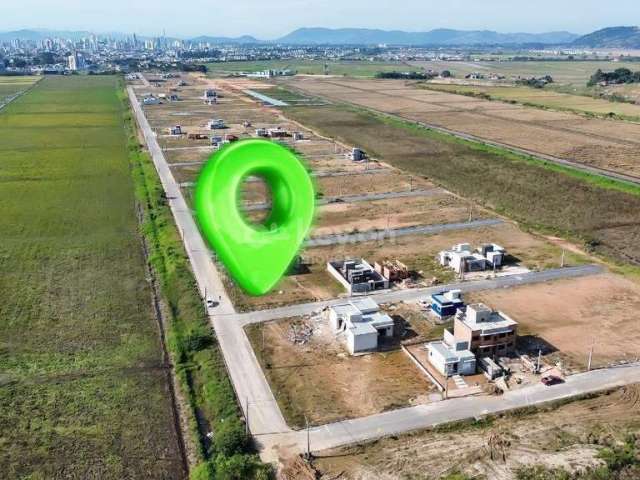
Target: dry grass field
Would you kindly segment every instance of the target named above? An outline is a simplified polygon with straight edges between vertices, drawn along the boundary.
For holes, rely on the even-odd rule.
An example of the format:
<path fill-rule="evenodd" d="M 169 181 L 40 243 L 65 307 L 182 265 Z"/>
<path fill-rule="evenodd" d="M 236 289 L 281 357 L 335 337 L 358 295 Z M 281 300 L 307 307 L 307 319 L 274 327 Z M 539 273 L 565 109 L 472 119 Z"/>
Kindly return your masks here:
<path fill-rule="evenodd" d="M 346 480 L 396 480 L 413 479 L 438 480 L 514 480 L 522 478 L 545 479 L 572 478 L 565 476 L 517 476 L 525 467 L 560 468 L 573 472 L 604 464 L 599 454 L 603 448 L 620 446 L 630 434 L 640 434 L 640 386 L 632 385 L 600 396 L 523 412 L 515 412 L 498 417 L 465 424 L 456 424 L 414 434 L 387 438 L 368 444 L 336 449 L 319 454 L 314 461 L 324 480 L 339 478 Z M 637 469 L 628 471 L 629 477 L 602 476 L 589 478 L 636 478 Z"/>
<path fill-rule="evenodd" d="M 605 99 L 597 98 L 581 95 L 573 95 L 554 91 L 547 88 L 539 89 L 522 86 L 502 86 L 468 85 L 439 84 L 429 82 L 422 85 L 427 89 L 443 92 L 477 96 L 486 96 L 491 99 L 557 110 L 562 110 L 602 116 L 614 115 L 631 119 L 635 121 L 640 120 L 640 105 L 620 102 L 612 102 Z"/>
<path fill-rule="evenodd" d="M 635 175 L 640 175 L 640 125 L 601 119 L 591 119 L 567 113 L 528 108 L 523 106 L 472 98 L 466 96 L 417 88 L 410 83 L 399 81 L 344 79 L 319 79 L 306 77 L 289 80 L 290 85 L 313 94 L 397 115 L 409 120 L 427 123 L 535 152 Z"/>
<path fill-rule="evenodd" d="M 617 260 L 640 264 L 637 241 L 640 236 L 640 199 L 635 193 L 622 190 L 596 178 L 564 173 L 541 163 L 531 162 L 497 149 L 459 140 L 450 136 L 372 114 L 363 110 L 339 106 L 287 108 L 287 115 L 328 135 L 332 135 L 344 142 L 356 143 L 381 160 L 408 173 L 423 176 L 447 189 L 538 230 L 543 230 L 584 242 L 588 246 Z M 609 122 L 622 132 L 639 126 L 624 122 Z M 590 128 L 596 127 L 595 120 L 579 119 Z M 536 109 L 528 109 L 529 114 L 556 114 Z"/>

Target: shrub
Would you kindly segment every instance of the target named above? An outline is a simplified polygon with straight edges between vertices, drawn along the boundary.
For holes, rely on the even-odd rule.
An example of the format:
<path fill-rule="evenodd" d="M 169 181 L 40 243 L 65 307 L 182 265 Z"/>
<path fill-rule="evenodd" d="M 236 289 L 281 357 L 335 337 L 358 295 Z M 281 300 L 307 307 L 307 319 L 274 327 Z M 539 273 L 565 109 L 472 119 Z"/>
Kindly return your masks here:
<path fill-rule="evenodd" d="M 246 434 L 244 425 L 235 417 L 229 417 L 224 422 L 220 422 L 215 430 L 214 437 L 214 444 L 216 453 L 229 457 L 235 454 L 244 452 L 248 447 L 248 438 Z"/>
<path fill-rule="evenodd" d="M 261 463 L 257 456 L 253 456 L 237 454 L 230 457 L 219 455 L 216 460 L 215 479 L 218 480 L 268 480 L 273 478 L 271 468 L 267 465 Z"/>

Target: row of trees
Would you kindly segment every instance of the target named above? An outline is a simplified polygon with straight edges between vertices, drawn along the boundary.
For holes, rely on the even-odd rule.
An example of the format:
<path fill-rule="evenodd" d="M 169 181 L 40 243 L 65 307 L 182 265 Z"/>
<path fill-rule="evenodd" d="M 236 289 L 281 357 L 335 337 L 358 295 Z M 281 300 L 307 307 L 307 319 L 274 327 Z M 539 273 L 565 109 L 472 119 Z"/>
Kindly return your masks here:
<path fill-rule="evenodd" d="M 523 79 L 517 79 L 516 82 L 517 85 L 522 85 L 531 87 L 536 88 L 544 88 L 548 84 L 553 83 L 553 79 L 550 75 L 546 75 L 541 77 L 534 77 Z"/>
<path fill-rule="evenodd" d="M 640 83 L 640 71 L 634 72 L 627 68 L 622 67 L 617 69 L 612 72 L 604 72 L 599 68 L 591 77 L 588 83 L 588 86 L 592 86 L 600 84 L 606 84 L 604 85 L 615 84 Z"/>
<path fill-rule="evenodd" d="M 380 72 L 376 73 L 376 78 L 385 79 L 399 79 L 422 80 L 429 80 L 435 78 L 439 76 L 443 78 L 448 78 L 453 76 L 449 70 L 445 70 L 441 73 L 435 72 L 402 72 L 398 71 Z"/>

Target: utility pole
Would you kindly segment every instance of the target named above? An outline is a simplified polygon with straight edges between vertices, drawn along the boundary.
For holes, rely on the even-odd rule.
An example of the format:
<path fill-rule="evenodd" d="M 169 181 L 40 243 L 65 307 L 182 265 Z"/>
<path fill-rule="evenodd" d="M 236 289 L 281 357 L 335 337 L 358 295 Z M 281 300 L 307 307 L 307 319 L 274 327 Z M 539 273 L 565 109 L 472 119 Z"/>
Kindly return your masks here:
<path fill-rule="evenodd" d="M 249 420 L 249 399 L 247 395 L 246 399 L 245 408 L 245 422 L 246 420 L 245 427 L 245 432 L 247 436 L 250 435 Z"/>
<path fill-rule="evenodd" d="M 563 247 L 561 257 L 561 268 L 563 268 L 565 263 L 565 250 Z"/>
<path fill-rule="evenodd" d="M 541 356 L 541 349 L 539 349 L 537 361 L 536 368 L 536 372 L 534 373 L 538 374 L 540 372 Z"/>
<path fill-rule="evenodd" d="M 307 445 L 306 452 L 305 456 L 307 460 L 311 460 L 310 445 L 310 432 L 308 420 L 305 414 L 305 421 L 307 437 Z"/>
<path fill-rule="evenodd" d="M 592 361 L 594 348 L 595 342 L 595 338 L 593 338 L 589 353 L 587 370 L 590 371 L 592 366 Z"/>
<path fill-rule="evenodd" d="M 413 176 L 411 176 L 409 177 L 410 185 L 410 190 L 408 191 L 412 192 L 413 190 Z"/>

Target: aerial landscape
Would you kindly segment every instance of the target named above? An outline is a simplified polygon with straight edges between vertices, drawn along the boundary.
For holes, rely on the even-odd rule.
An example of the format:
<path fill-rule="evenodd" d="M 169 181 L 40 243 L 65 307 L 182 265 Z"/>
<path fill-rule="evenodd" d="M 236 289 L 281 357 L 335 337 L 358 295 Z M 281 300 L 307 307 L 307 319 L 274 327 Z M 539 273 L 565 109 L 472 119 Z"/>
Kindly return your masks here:
<path fill-rule="evenodd" d="M 117 17 L 105 6 L 76 7 L 63 0 L 63 12 L 40 0 L 27 0 L 27 4 L 1 7 L 0 38 L 0 479 L 369 480 L 640 480 L 640 190 L 640 26 L 627 26 L 638 6 L 624 0 L 604 14 L 596 2 L 510 6 L 496 15 L 467 0 L 454 5 L 410 1 L 399 11 L 391 6 L 283 3 L 290 18 L 247 0 L 209 17 L 207 3 L 195 2 L 190 15 L 164 2 L 146 6 L 130 18 Z M 579 7 L 583 17 L 568 18 Z"/>

